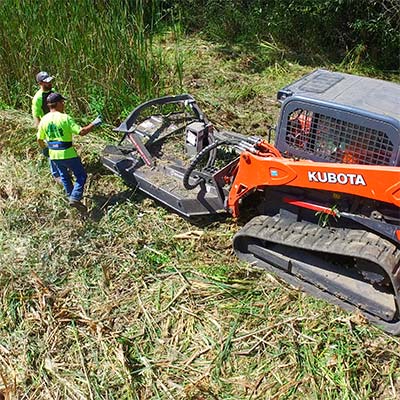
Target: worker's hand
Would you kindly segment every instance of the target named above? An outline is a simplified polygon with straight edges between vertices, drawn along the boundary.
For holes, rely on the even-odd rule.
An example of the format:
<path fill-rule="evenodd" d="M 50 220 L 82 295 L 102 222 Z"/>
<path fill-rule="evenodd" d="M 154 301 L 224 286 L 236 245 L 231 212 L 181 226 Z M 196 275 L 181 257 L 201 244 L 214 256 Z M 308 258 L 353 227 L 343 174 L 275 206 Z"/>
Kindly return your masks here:
<path fill-rule="evenodd" d="M 44 157 L 48 158 L 49 156 L 49 148 L 47 147 L 45 147 L 41 149 L 41 151 Z"/>
<path fill-rule="evenodd" d="M 96 127 L 101 125 L 103 121 L 102 120 L 101 116 L 99 115 L 98 114 L 97 118 L 92 121 L 91 124 Z"/>

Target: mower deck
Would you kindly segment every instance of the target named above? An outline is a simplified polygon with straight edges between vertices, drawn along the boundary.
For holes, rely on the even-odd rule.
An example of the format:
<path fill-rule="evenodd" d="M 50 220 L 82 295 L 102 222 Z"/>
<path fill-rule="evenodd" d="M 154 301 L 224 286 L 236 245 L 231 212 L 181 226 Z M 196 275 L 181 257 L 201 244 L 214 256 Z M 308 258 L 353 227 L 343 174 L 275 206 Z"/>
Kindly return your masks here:
<path fill-rule="evenodd" d="M 155 165 L 151 167 L 145 164 L 137 154 L 133 146 L 115 146 L 109 145 L 103 150 L 102 159 L 103 164 L 114 173 L 120 175 L 128 186 L 135 187 L 186 217 L 226 213 L 222 202 L 214 186 L 203 182 L 194 189 L 189 191 L 183 187 L 183 177 L 186 170 L 183 160 L 175 159 L 163 155 L 158 158 L 153 158 Z"/>

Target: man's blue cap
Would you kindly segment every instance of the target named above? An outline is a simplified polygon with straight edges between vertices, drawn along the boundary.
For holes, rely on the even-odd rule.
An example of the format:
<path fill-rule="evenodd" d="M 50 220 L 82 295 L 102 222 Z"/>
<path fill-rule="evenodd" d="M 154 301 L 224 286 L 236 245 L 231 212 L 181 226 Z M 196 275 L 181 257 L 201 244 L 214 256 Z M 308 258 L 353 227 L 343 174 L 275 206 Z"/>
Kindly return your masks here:
<path fill-rule="evenodd" d="M 55 92 L 51 92 L 47 97 L 47 103 L 50 104 L 55 104 L 61 101 L 65 100 L 67 99 L 60 94 L 61 93 Z"/>
<path fill-rule="evenodd" d="M 52 81 L 54 78 L 54 77 L 49 75 L 48 72 L 44 71 L 40 71 L 36 76 L 36 80 L 38 83 L 45 82 L 47 83 Z"/>

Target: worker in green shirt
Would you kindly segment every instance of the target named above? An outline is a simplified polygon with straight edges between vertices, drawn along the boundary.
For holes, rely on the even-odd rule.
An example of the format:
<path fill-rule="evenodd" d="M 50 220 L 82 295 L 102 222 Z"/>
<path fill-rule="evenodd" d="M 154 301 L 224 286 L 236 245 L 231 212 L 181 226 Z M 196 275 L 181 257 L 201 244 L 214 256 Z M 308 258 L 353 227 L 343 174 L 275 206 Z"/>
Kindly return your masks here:
<path fill-rule="evenodd" d="M 32 114 L 36 127 L 38 126 L 42 117 L 49 112 L 49 108 L 47 104 L 47 98 L 49 94 L 54 92 L 52 84 L 54 77 L 49 75 L 47 71 L 40 71 L 36 76 L 36 81 L 40 88 L 35 94 L 32 100 Z M 55 164 L 49 159 L 50 169 L 51 173 L 53 177 L 57 182 L 61 183 L 60 175 Z"/>
<path fill-rule="evenodd" d="M 69 205 L 76 208 L 81 211 L 86 211 L 86 207 L 81 201 L 87 177 L 85 169 L 72 143 L 73 134 L 83 136 L 90 132 L 94 127 L 99 126 L 102 122 L 100 116 L 85 127 L 81 127 L 68 115 L 64 113 L 65 99 L 60 93 L 55 92 L 49 94 L 47 98 L 47 103 L 49 107 L 49 112 L 41 120 L 38 127 L 37 138 L 39 145 L 44 151 L 47 147 L 50 160 L 57 166 L 66 193 L 69 199 Z M 75 178 L 74 185 L 68 172 L 72 172 Z"/>
<path fill-rule="evenodd" d="M 47 96 L 54 91 L 52 84 L 54 77 L 49 75 L 46 71 L 40 71 L 36 76 L 36 81 L 40 88 L 35 94 L 32 100 L 32 115 L 34 119 L 36 128 L 38 126 L 42 117 L 50 111 L 47 104 Z"/>

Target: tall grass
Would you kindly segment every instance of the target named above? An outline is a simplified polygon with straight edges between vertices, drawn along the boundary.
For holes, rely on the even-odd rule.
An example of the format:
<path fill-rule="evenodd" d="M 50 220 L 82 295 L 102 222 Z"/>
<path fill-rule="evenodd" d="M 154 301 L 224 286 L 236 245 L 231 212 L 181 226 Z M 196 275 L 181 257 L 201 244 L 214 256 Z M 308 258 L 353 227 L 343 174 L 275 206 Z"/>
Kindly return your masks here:
<path fill-rule="evenodd" d="M 0 72 L 2 76 L 0 83 L 0 98 L 2 102 L 17 108 L 29 109 L 30 97 L 35 91 L 35 74 L 41 70 L 45 70 L 56 76 L 55 87 L 70 98 L 69 106 L 76 111 L 94 113 L 101 112 L 110 118 L 117 118 L 121 113 L 130 111 L 138 102 L 164 93 L 166 83 L 170 89 L 179 88 L 180 78 L 169 72 L 177 70 L 174 65 L 167 65 L 160 46 L 153 39 L 155 33 L 165 32 L 166 25 L 163 21 L 161 0 L 115 1 L 102 1 L 82 0 L 78 2 L 27 1 L 17 2 L 5 0 L 0 3 Z M 168 76 L 168 83 L 164 77 Z"/>

